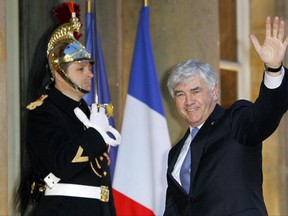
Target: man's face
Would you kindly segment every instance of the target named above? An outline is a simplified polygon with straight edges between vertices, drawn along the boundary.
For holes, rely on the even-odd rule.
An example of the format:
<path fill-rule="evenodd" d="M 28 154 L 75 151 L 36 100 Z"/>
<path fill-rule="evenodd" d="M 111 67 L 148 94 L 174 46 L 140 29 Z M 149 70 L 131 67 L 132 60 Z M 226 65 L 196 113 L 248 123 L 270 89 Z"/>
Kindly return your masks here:
<path fill-rule="evenodd" d="M 189 125 L 193 127 L 196 127 L 200 125 L 205 122 L 214 109 L 218 99 L 218 89 L 217 85 L 211 90 L 205 82 L 200 75 L 195 75 L 190 81 L 183 83 L 179 83 L 174 89 L 174 97 L 177 108 L 179 112 L 184 118 Z"/>
<path fill-rule="evenodd" d="M 66 73 L 71 80 L 81 88 L 87 91 L 90 91 L 91 87 L 91 80 L 93 76 L 92 72 L 91 71 L 91 64 L 88 62 L 74 62 L 69 64 L 66 70 Z M 81 99 L 84 95 L 85 94 L 75 89 L 69 84 L 58 74 L 57 74 L 56 78 L 55 82 L 56 81 L 55 85 L 61 92 L 74 99 L 77 100 Z"/>
<path fill-rule="evenodd" d="M 91 80 L 93 76 L 92 72 L 91 71 L 91 64 L 88 62 L 74 62 L 68 66 L 67 71 L 68 77 L 74 82 L 81 88 L 87 91 L 90 91 L 91 87 Z"/>

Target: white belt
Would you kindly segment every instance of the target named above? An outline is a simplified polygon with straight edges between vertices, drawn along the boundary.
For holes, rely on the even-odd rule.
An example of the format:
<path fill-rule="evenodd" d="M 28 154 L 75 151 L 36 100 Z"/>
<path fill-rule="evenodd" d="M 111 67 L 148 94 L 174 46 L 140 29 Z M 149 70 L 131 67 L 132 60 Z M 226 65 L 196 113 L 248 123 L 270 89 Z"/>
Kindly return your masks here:
<path fill-rule="evenodd" d="M 98 199 L 103 202 L 108 202 L 109 200 L 109 190 L 107 186 L 102 186 L 98 187 L 94 186 L 88 186 L 84 185 L 70 184 L 58 183 L 53 186 L 53 188 L 46 187 L 45 194 L 45 196 L 63 196 L 78 197 L 85 198 Z"/>

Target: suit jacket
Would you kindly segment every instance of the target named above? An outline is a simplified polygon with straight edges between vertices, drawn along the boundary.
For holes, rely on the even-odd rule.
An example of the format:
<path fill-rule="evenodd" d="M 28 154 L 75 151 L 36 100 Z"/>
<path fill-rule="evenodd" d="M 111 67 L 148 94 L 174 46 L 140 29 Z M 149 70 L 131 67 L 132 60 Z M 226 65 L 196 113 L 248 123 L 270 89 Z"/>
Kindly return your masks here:
<path fill-rule="evenodd" d="M 107 147 L 101 135 L 93 128 L 86 129 L 74 113 L 74 108 L 79 107 L 89 116 L 90 112 L 84 100 L 78 102 L 70 99 L 54 88 L 49 91 L 48 97 L 44 100 L 42 105 L 28 112 L 27 129 L 27 148 L 31 161 L 32 172 L 35 178 L 43 179 L 51 172 L 56 176 L 62 180 L 58 183 L 65 183 L 92 186 L 99 186 L 104 185 L 109 187 L 110 191 L 110 202 L 104 203 L 97 199 L 93 199 L 64 196 L 44 196 L 37 205 L 35 211 L 35 215 L 70 215 L 115 215 L 109 172 L 109 168 L 106 160 L 102 153 L 107 152 Z M 97 168 L 96 160 L 97 159 L 102 168 Z M 100 155 L 105 159 L 103 161 L 99 160 Z M 107 175 L 103 176 L 106 170 Z M 96 170 L 98 174 L 93 171 Z"/>
<path fill-rule="evenodd" d="M 185 140 L 189 133 L 189 129 L 182 139 L 170 150 L 168 158 L 167 180 L 168 184 L 166 199 L 165 216 L 172 215 L 218 216 L 233 215 L 254 216 L 267 215 L 267 211 L 264 202 L 262 190 L 262 142 L 274 132 L 287 108 L 287 94 L 288 90 L 287 85 L 287 70 L 281 86 L 274 90 L 268 89 L 262 82 L 259 95 L 255 103 L 243 100 L 239 100 L 228 109 L 224 109 L 220 105 L 216 105 L 215 109 L 203 125 L 196 136 L 191 143 L 191 152 L 192 156 L 191 169 L 191 185 L 189 194 L 181 187 L 171 174 Z"/>

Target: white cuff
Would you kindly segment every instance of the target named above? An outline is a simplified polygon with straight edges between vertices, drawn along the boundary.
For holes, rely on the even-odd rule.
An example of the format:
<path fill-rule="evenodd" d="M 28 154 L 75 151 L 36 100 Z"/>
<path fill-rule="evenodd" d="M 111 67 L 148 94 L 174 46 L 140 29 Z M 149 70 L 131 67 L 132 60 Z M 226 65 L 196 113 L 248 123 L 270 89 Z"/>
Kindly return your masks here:
<path fill-rule="evenodd" d="M 284 77 L 285 72 L 283 67 L 282 67 L 280 72 L 280 76 L 271 76 L 265 71 L 264 79 L 264 83 L 266 87 L 270 89 L 274 89 L 278 88 L 281 84 Z"/>

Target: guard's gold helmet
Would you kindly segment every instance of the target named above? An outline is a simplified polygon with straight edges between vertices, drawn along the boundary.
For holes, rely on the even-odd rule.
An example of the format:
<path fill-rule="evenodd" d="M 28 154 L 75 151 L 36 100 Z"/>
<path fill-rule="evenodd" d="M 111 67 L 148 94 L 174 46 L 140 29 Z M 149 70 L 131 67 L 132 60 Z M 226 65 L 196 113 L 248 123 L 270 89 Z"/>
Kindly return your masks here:
<path fill-rule="evenodd" d="M 94 61 L 91 56 L 91 55 L 79 41 L 74 37 L 74 33 L 80 31 L 81 24 L 74 11 L 71 11 L 71 17 L 70 22 L 62 24 L 54 30 L 49 41 L 47 49 L 47 55 L 49 66 L 52 74 L 52 78 L 54 81 L 54 75 L 53 71 L 57 71 L 61 75 L 63 79 L 67 82 L 75 89 L 83 93 L 88 93 L 88 91 L 81 88 L 69 78 L 67 74 L 63 68 L 64 65 L 71 62 L 89 62 L 93 65 Z M 70 6 L 69 5 L 70 11 L 73 7 L 73 2 L 69 2 Z"/>

